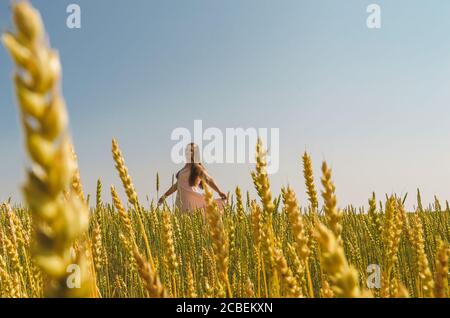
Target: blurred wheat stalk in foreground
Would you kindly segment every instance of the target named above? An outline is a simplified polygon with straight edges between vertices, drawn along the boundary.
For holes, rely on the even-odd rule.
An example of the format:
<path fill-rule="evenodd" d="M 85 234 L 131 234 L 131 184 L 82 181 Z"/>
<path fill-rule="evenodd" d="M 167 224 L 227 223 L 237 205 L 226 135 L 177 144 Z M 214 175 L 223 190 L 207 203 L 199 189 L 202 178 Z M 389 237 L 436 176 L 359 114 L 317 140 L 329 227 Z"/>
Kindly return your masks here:
<path fill-rule="evenodd" d="M 212 199 L 212 194 L 205 184 L 207 209 L 184 215 L 169 208 L 144 207 L 140 202 L 117 141 L 113 139 L 112 150 L 114 162 L 128 201 L 127 205 L 122 204 L 115 186 L 111 187 L 111 201 L 101 198 L 102 182 L 98 181 L 95 205 L 89 213 L 77 166 L 75 153 L 68 136 L 66 109 L 58 88 L 61 70 L 57 54 L 48 47 L 40 15 L 27 1 L 13 4 L 13 15 L 16 33 L 4 33 L 2 40 L 17 65 L 14 81 L 31 166 L 24 189 L 27 207 L 2 203 L 0 209 L 0 297 L 309 297 L 449 297 L 448 268 L 450 231 L 448 202 L 443 210 L 438 199 L 427 208 L 423 207 L 419 191 L 417 197 L 417 212 L 406 213 L 403 199 L 393 195 L 378 204 L 374 193 L 369 200 L 367 211 L 350 206 L 339 209 L 332 174 L 326 163 L 322 164 L 323 207 L 319 203 L 310 156 L 306 152 L 302 158 L 308 204 L 302 208 L 290 186 L 282 190 L 282 196 L 274 198 L 266 168 L 265 152 L 260 141 L 257 146 L 257 164 L 252 176 L 260 203 L 249 196 L 245 205 L 239 187 L 222 214 Z M 379 265 L 379 286 L 368 286 L 367 282 L 374 279 L 373 273 L 367 270 L 373 264 Z M 156 183 L 159 189 L 159 174 Z"/>

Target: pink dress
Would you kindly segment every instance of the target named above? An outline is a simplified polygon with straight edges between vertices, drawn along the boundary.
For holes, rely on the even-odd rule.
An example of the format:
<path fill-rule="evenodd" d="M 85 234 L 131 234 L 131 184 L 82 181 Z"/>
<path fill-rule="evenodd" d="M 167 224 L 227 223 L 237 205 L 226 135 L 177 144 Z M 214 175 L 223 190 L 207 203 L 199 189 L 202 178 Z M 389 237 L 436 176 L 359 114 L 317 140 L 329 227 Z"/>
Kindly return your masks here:
<path fill-rule="evenodd" d="M 197 209 L 205 208 L 206 204 L 203 191 L 198 185 L 190 186 L 189 183 L 190 170 L 187 166 L 180 171 L 178 175 L 177 188 L 176 205 L 178 209 L 182 212 L 191 212 Z M 218 208 L 222 210 L 224 204 L 222 199 L 215 199 Z"/>

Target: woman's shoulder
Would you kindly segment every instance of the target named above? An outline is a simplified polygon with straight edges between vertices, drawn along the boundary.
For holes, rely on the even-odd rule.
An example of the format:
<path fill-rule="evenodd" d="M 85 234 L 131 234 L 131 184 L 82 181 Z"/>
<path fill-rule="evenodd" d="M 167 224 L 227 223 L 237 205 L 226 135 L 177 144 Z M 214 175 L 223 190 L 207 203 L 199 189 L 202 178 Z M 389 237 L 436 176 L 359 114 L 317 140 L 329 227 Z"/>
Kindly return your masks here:
<path fill-rule="evenodd" d="M 206 179 L 211 179 L 211 177 L 206 169 L 202 164 L 201 167 L 201 176 Z"/>
<path fill-rule="evenodd" d="M 186 173 L 188 171 L 187 166 L 185 166 L 177 172 L 176 176 L 177 178 L 181 175 Z"/>

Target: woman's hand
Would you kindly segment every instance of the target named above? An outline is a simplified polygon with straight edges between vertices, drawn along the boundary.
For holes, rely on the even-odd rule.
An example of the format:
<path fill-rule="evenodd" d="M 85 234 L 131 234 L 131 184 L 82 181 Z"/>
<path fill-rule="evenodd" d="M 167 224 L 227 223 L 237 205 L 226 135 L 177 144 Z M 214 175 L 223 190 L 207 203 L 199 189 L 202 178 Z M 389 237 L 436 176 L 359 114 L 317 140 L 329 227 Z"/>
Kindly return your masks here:
<path fill-rule="evenodd" d="M 220 196 L 222 200 L 227 200 L 227 194 L 223 193 L 224 192 L 219 192 L 219 196 Z"/>
<path fill-rule="evenodd" d="M 176 182 L 168 189 L 166 193 L 164 193 L 158 201 L 158 206 L 164 203 L 168 196 L 172 195 L 173 193 L 177 191 L 178 182 Z"/>
<path fill-rule="evenodd" d="M 166 197 L 164 194 L 158 201 L 158 205 L 162 205 L 164 202 L 166 198 Z"/>

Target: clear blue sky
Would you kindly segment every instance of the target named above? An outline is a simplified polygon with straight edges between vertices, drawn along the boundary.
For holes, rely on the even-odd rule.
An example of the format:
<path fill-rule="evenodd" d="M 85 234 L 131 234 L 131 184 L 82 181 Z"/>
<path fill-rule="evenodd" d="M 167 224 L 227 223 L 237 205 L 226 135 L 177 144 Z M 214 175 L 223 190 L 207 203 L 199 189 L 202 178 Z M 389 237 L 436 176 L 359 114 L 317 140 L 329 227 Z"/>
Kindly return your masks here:
<path fill-rule="evenodd" d="M 32 3 L 41 10 L 53 45 L 60 51 L 64 70 L 64 94 L 69 107 L 72 133 L 79 158 L 84 185 L 92 194 L 97 177 L 103 180 L 105 200 L 109 184 L 120 185 L 110 154 L 111 137 L 118 138 L 140 196 L 154 195 L 155 173 L 160 171 L 162 187 L 170 185 L 171 175 L 180 168 L 171 162 L 170 151 L 174 143 L 169 137 L 175 127 L 192 128 L 194 119 L 202 119 L 205 127 L 280 127 L 281 148 L 280 171 L 271 177 L 274 192 L 278 193 L 281 185 L 289 183 L 297 190 L 300 200 L 305 201 L 300 155 L 305 149 L 312 153 L 318 187 L 320 162 L 325 159 L 333 166 L 339 204 L 365 204 L 372 190 L 382 198 L 386 192 L 410 193 L 410 207 L 417 187 L 421 188 L 427 202 L 436 194 L 442 199 L 450 197 L 450 2 L 442 0 L 377 0 L 304 0 L 244 0 L 209 1 L 191 0 L 152 1 L 146 0 L 37 0 Z M 19 201 L 26 163 L 10 79 L 13 67 L 5 50 L 0 48 L 0 200 L 12 195 Z M 224 190 L 232 190 L 237 183 L 245 190 L 251 188 L 250 165 L 224 165 L 209 165 L 210 170 Z M 82 9 L 82 30 L 71 30 L 66 27 L 66 8 L 69 3 L 78 3 Z M 366 6 L 377 2 L 382 8 L 382 30 L 369 30 L 366 26 Z M 0 0 L 0 26 L 2 30 L 10 28 L 9 1 Z"/>

